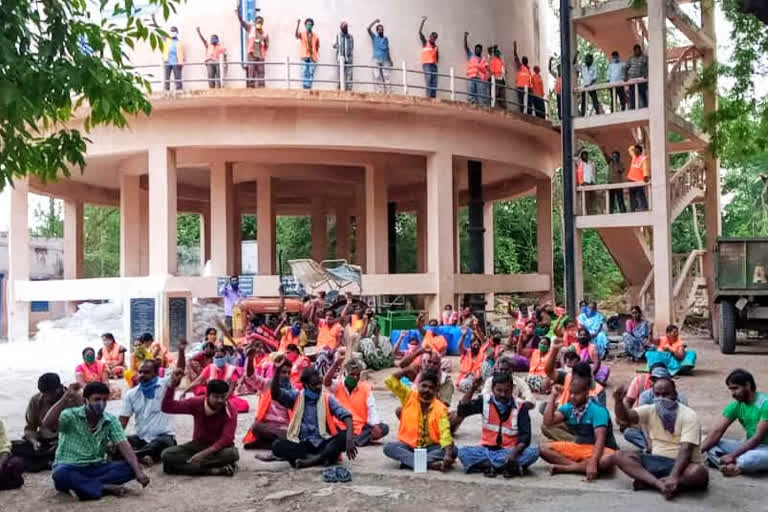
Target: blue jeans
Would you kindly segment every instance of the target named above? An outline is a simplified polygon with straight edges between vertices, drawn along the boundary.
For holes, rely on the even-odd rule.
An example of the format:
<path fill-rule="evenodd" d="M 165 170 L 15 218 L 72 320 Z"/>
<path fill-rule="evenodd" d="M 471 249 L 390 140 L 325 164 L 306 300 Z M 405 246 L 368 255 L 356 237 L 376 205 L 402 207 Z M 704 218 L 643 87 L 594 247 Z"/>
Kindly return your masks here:
<path fill-rule="evenodd" d="M 112 461 L 82 466 L 63 464 L 55 465 L 52 476 L 56 489 L 61 492 L 74 491 L 80 500 L 97 500 L 103 496 L 104 485 L 122 485 L 134 479 L 135 475 L 133 469 L 124 461 Z"/>
<path fill-rule="evenodd" d="M 486 104 L 486 93 L 485 91 L 486 87 L 486 83 L 480 78 L 471 78 L 468 84 L 468 88 L 469 102 L 475 104 Z"/>
<path fill-rule="evenodd" d="M 494 450 L 484 446 L 465 446 L 458 449 L 458 457 L 467 473 L 471 472 L 478 464 L 487 463 L 495 469 L 501 469 L 506 463 L 507 458 L 513 451 L 509 449 L 500 449 Z M 537 446 L 531 445 L 524 449 L 516 459 L 516 461 L 520 467 L 526 468 L 536 462 L 539 457 L 539 450 Z"/>
<path fill-rule="evenodd" d="M 437 64 L 423 64 L 423 69 L 425 77 L 426 93 L 426 97 L 436 98 L 438 81 L 438 77 L 437 75 L 438 69 Z"/>
<path fill-rule="evenodd" d="M 635 427 L 630 427 L 625 430 L 623 434 L 626 441 L 639 448 L 644 452 L 648 450 L 648 444 L 646 438 L 642 429 Z"/>
<path fill-rule="evenodd" d="M 768 471 L 768 445 L 762 443 L 758 447 L 743 454 L 736 459 L 736 464 L 742 473 L 756 473 Z M 722 439 L 719 443 L 708 452 L 707 459 L 716 467 L 720 466 L 719 459 L 721 456 L 734 451 L 742 444 L 742 441 L 727 439 Z"/>
<path fill-rule="evenodd" d="M 303 58 L 303 89 L 311 89 L 312 87 L 314 76 L 316 64 L 311 58 Z"/>

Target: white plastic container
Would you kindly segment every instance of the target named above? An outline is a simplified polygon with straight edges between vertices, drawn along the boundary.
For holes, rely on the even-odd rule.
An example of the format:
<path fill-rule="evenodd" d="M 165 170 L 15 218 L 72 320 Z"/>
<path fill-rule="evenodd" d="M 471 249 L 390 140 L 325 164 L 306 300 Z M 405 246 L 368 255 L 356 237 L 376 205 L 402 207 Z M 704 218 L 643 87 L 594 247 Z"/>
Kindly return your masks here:
<path fill-rule="evenodd" d="M 423 448 L 416 448 L 414 451 L 414 473 L 427 473 L 427 449 Z"/>

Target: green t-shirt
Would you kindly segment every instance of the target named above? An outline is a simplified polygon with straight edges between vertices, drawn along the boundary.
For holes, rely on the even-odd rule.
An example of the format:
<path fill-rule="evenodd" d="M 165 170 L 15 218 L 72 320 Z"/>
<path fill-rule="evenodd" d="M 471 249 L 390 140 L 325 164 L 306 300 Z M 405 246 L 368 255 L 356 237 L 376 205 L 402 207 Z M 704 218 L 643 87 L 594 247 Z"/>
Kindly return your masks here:
<path fill-rule="evenodd" d="M 746 403 L 734 401 L 727 405 L 723 412 L 723 416 L 733 421 L 737 419 L 746 432 L 747 439 L 754 436 L 761 421 L 768 421 L 768 394 L 758 392 L 753 403 Z M 768 436 L 762 440 L 762 444 L 768 444 Z"/>
<path fill-rule="evenodd" d="M 126 440 L 122 427 L 115 416 L 105 412 L 92 432 L 89 427 L 86 418 L 84 406 L 66 409 L 62 411 L 59 420 L 59 439 L 54 464 L 89 465 L 107 461 L 107 447 Z"/>

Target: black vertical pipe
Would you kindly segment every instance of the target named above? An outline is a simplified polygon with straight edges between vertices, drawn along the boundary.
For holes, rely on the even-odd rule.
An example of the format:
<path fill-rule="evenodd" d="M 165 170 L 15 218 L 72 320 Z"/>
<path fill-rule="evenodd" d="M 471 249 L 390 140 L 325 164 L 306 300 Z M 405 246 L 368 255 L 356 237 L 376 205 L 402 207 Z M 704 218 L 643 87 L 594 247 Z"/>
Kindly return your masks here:
<path fill-rule="evenodd" d="M 469 226 L 468 230 L 470 247 L 470 273 L 475 274 L 483 274 L 485 270 L 484 267 L 484 236 L 485 230 L 484 226 L 483 211 L 484 204 L 482 190 L 482 162 L 479 161 L 469 160 L 467 169 L 468 183 L 468 208 Z"/>
<path fill-rule="evenodd" d="M 563 187 L 563 224 L 565 271 L 565 289 L 567 313 L 571 318 L 575 318 L 577 300 L 576 296 L 575 269 L 575 237 L 573 160 L 572 91 L 571 36 L 571 19 L 570 0 L 560 0 L 561 73 L 562 81 L 561 105 L 562 111 L 561 128 L 563 165 L 562 169 Z"/>
<path fill-rule="evenodd" d="M 388 268 L 390 274 L 397 274 L 397 236 L 396 227 L 397 205 L 395 202 L 389 202 L 387 206 L 388 240 Z"/>

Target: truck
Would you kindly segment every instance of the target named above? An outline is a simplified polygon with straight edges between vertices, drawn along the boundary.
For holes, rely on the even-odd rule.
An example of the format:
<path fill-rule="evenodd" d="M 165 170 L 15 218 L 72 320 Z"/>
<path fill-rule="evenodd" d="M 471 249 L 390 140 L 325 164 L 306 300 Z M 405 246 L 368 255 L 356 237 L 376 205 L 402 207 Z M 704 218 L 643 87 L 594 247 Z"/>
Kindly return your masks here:
<path fill-rule="evenodd" d="M 731 354 L 735 353 L 738 330 L 749 331 L 768 332 L 768 238 L 730 238 L 720 237 L 716 243 L 714 263 L 715 267 L 715 295 L 713 299 L 718 311 L 718 327 L 715 333 L 715 337 L 723 354 Z"/>

